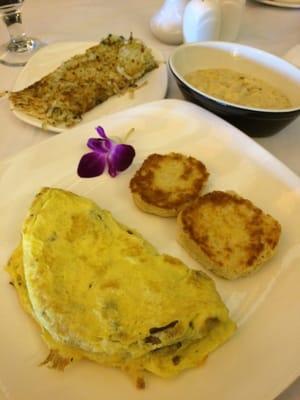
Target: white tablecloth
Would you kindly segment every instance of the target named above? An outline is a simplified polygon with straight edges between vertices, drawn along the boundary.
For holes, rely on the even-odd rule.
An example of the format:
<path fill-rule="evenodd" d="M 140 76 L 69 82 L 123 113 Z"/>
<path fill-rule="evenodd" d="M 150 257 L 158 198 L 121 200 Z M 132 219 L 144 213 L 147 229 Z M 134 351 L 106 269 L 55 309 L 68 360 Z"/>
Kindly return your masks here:
<path fill-rule="evenodd" d="M 54 0 L 49 1 L 39 0 L 26 0 L 23 9 L 23 20 L 28 32 L 48 43 L 59 41 L 97 41 L 110 32 L 126 35 L 133 31 L 135 36 L 143 39 L 153 46 L 161 50 L 166 59 L 175 48 L 165 45 L 156 40 L 152 35 L 149 28 L 149 20 L 155 11 L 161 6 L 162 0 Z M 300 9 L 293 9 L 272 7 L 247 0 L 244 16 L 238 42 L 261 48 L 282 57 L 292 47 L 300 43 Z M 0 99 L 0 160 L 13 155 L 34 144 L 52 137 L 52 133 L 46 132 L 21 122 L 9 111 L 7 99 Z M 281 160 L 300 176 L 300 117 L 291 124 L 273 137 L 254 139 Z M 0 91 L 11 89 L 20 69 L 0 65 Z M 277 400 L 300 400 L 300 379 L 279 396 Z M 168 97 L 183 98 L 172 79 L 168 91 Z M 0 43 L 7 41 L 8 37 L 4 24 L 0 23 Z"/>

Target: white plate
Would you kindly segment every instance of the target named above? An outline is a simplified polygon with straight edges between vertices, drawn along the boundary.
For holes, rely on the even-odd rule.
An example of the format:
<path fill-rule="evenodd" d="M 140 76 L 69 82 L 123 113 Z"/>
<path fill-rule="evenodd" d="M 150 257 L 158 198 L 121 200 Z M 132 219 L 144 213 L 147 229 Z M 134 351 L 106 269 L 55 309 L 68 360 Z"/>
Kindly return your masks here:
<path fill-rule="evenodd" d="M 272 0 L 256 0 L 257 2 L 269 5 L 278 7 L 291 8 L 300 8 L 300 2 L 298 1 L 288 1 L 280 0 L 282 1 Z"/>
<path fill-rule="evenodd" d="M 282 238 L 275 256 L 261 271 L 247 278 L 232 282 L 214 278 L 218 289 L 239 327 L 234 337 L 210 356 L 204 366 L 184 372 L 175 379 L 163 380 L 150 375 L 147 380 L 148 385 L 145 391 L 138 391 L 126 375 L 119 371 L 86 361 L 77 362 L 63 372 L 54 371 L 37 365 L 46 357 L 47 348 L 40 338 L 39 329 L 20 307 L 14 289 L 8 284 L 9 278 L 5 271 L 0 270 L 0 387 L 8 399 L 21 400 L 111 399 L 216 400 L 272 400 L 297 377 L 300 371 L 300 321 L 299 314 L 300 250 L 299 237 L 300 215 L 300 179 L 286 167 L 247 136 L 214 115 L 190 103 L 178 100 L 162 100 L 134 108 L 94 121 L 45 141 L 0 164 L 0 241 L 1 245 L 0 265 L 4 266 L 11 252 L 20 239 L 21 224 L 35 193 L 43 186 L 61 187 L 92 198 L 101 206 L 110 210 L 122 222 L 137 229 L 161 251 L 177 256 L 193 268 L 200 268 L 177 243 L 175 237 L 175 220 L 148 215 L 138 210 L 133 204 L 128 186 L 130 178 L 149 153 L 177 151 L 197 157 L 205 163 L 210 173 L 207 191 L 215 189 L 234 190 L 251 200 L 280 221 L 283 229 Z M 137 155 L 132 166 L 116 178 L 110 178 L 107 174 L 91 179 L 81 179 L 75 174 L 79 158 L 87 151 L 86 142 L 89 137 L 96 137 L 94 130 L 96 124 L 102 125 L 110 136 L 123 136 L 131 127 L 136 128 L 129 141 L 135 146 Z"/>
<path fill-rule="evenodd" d="M 133 93 L 127 92 L 122 95 L 114 96 L 83 115 L 82 121 L 77 126 L 105 115 L 120 111 L 133 106 L 156 100 L 162 99 L 166 96 L 168 78 L 167 73 L 167 68 L 162 55 L 158 50 L 151 48 L 154 57 L 159 63 L 159 67 L 144 76 L 137 83 L 142 86 Z M 46 75 L 53 71 L 65 61 L 75 55 L 83 53 L 88 48 L 98 43 L 93 42 L 61 42 L 48 45 L 40 49 L 29 61 L 19 74 L 14 86 L 13 91 L 21 90 L 39 80 Z M 12 111 L 18 118 L 25 122 L 37 127 L 42 127 L 41 121 L 22 112 L 14 109 L 11 103 Z M 55 132 L 60 132 L 67 128 L 48 125 L 45 129 Z"/>

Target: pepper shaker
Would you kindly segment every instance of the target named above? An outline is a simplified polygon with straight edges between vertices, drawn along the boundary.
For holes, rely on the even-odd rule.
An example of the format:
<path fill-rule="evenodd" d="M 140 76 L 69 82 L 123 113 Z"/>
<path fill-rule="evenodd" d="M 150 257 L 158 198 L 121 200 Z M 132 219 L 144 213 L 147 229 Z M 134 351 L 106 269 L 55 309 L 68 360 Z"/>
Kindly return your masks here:
<path fill-rule="evenodd" d="M 219 38 L 221 23 L 221 11 L 220 4 L 219 0 L 191 0 L 186 6 L 184 11 L 183 18 L 183 33 L 184 41 L 188 43 L 201 41 L 218 40 Z"/>

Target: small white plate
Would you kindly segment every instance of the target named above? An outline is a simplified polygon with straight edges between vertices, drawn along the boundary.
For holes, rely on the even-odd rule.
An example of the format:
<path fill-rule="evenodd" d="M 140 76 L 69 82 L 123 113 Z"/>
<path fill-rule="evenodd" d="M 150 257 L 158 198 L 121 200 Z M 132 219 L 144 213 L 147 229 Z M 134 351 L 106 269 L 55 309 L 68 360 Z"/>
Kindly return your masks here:
<path fill-rule="evenodd" d="M 144 76 L 137 83 L 142 86 L 133 92 L 127 92 L 121 95 L 115 95 L 93 109 L 83 115 L 82 120 L 77 126 L 93 120 L 99 117 L 123 110 L 127 108 L 148 102 L 163 99 L 166 95 L 168 79 L 166 63 L 164 62 L 162 54 L 158 50 L 151 48 L 154 57 L 159 63 L 159 67 Z M 58 42 L 42 48 L 33 56 L 19 74 L 14 86 L 13 91 L 21 90 L 39 80 L 46 75 L 53 71 L 65 61 L 73 56 L 84 52 L 88 48 L 97 44 L 94 42 Z M 13 112 L 19 119 L 34 126 L 42 128 L 42 121 L 28 115 L 23 112 L 14 109 L 11 103 L 11 108 Z M 60 132 L 68 128 L 48 125 L 45 129 L 55 132 Z"/>
<path fill-rule="evenodd" d="M 273 0 L 256 0 L 257 2 L 269 5 L 278 7 L 291 8 L 300 8 L 300 2 L 291 0 L 292 1 L 279 0 L 281 1 Z"/>
<path fill-rule="evenodd" d="M 299 287 L 300 277 L 300 180 L 296 175 L 250 138 L 218 117 L 190 103 L 178 100 L 161 100 L 130 109 L 90 122 L 31 147 L 11 159 L 0 163 L 0 244 L 0 398 L 2 389 L 8 400 L 80 400 L 84 399 L 129 400 L 272 400 L 300 374 L 300 319 L 299 315 L 300 293 Z M 282 234 L 276 254 L 260 271 L 248 277 L 234 281 L 228 281 L 212 276 L 219 292 L 230 310 L 232 318 L 238 323 L 238 330 L 230 340 L 211 355 L 203 366 L 186 371 L 175 378 L 165 380 L 148 375 L 146 390 L 140 392 L 123 372 L 83 360 L 61 372 L 38 366 L 47 354 L 47 349 L 40 337 L 40 330 L 34 322 L 21 308 L 14 289 L 9 284 L 9 275 L 2 269 L 19 240 L 22 223 L 33 198 L 42 186 L 60 187 L 91 198 L 104 208 L 109 209 L 119 221 L 136 229 L 160 251 L 177 257 L 193 268 L 202 268 L 176 242 L 176 218 L 162 218 L 144 213 L 135 207 L 129 189 L 129 181 L 144 159 L 151 153 L 165 153 L 176 151 L 196 157 L 204 162 L 210 174 L 206 190 L 233 190 L 252 201 L 258 206 L 278 219 L 282 226 Z M 116 178 L 110 178 L 107 173 L 92 179 L 80 179 L 75 172 L 80 158 L 88 149 L 86 145 L 88 137 L 97 137 L 94 128 L 97 124 L 103 126 L 109 136 L 123 137 L 131 128 L 136 128 L 127 141 L 135 147 L 136 155 L 133 164 Z"/>

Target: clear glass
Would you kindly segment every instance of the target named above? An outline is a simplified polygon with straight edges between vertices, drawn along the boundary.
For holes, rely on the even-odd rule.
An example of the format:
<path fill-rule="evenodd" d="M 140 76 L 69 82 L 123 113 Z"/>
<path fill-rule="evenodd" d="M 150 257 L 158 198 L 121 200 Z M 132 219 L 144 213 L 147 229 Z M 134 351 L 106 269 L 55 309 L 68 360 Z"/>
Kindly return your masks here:
<path fill-rule="evenodd" d="M 39 40 L 31 37 L 28 37 L 25 32 L 22 23 L 22 17 L 21 10 L 24 0 L 0 0 L 0 14 L 8 30 L 10 38 L 9 42 L 0 46 L 0 63 L 9 66 L 20 66 L 25 65 L 28 60 L 37 49 L 43 45 Z"/>

